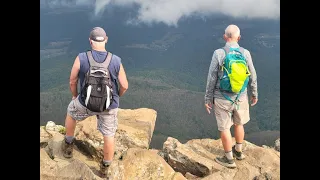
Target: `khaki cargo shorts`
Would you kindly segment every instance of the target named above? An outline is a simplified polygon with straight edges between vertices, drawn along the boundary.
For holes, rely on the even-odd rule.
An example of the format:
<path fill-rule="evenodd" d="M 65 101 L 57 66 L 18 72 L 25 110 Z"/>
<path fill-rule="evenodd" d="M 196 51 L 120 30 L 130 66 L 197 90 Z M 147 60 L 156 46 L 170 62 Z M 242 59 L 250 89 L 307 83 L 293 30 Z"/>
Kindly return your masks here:
<path fill-rule="evenodd" d="M 97 128 L 103 135 L 104 136 L 114 136 L 118 126 L 118 120 L 117 118 L 118 108 L 114 109 L 107 110 L 103 112 L 98 113 L 90 111 L 79 102 L 78 98 L 76 98 L 69 103 L 67 110 L 68 115 L 70 115 L 73 119 L 77 121 L 81 121 L 89 117 L 90 116 L 96 115 L 98 121 L 97 124 Z"/>
<path fill-rule="evenodd" d="M 219 132 L 220 131 L 229 130 L 233 124 L 239 125 L 243 125 L 247 123 L 250 119 L 249 111 L 249 107 L 248 96 L 240 96 L 238 104 L 238 108 L 236 104 L 232 105 L 230 101 L 226 99 L 222 99 L 216 98 L 214 100 L 214 111 L 217 122 Z"/>

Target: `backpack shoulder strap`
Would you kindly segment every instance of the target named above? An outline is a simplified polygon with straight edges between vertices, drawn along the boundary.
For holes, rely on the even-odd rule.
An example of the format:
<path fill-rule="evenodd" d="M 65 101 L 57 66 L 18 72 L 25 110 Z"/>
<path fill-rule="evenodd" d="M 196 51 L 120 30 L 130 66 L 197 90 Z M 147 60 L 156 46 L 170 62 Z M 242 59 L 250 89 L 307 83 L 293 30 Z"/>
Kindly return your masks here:
<path fill-rule="evenodd" d="M 105 61 L 103 63 L 105 67 L 108 67 L 111 61 L 113 54 L 110 52 L 109 51 Z"/>
<path fill-rule="evenodd" d="M 225 59 L 226 59 L 227 55 L 230 51 L 230 48 L 229 48 L 225 46 L 222 48 L 220 48 L 224 50 L 225 54 L 225 55 L 221 63 L 221 69 L 224 64 Z"/>
<path fill-rule="evenodd" d="M 88 58 L 90 67 L 94 66 L 96 67 L 103 68 L 107 69 L 111 61 L 112 57 L 112 53 L 110 52 L 108 52 L 108 56 L 107 54 L 105 61 L 104 59 L 103 63 L 99 63 L 94 60 L 92 54 L 92 52 L 91 51 L 87 51 L 87 53 L 86 53 Z"/>
<path fill-rule="evenodd" d="M 226 55 L 230 52 L 230 48 L 229 48 L 225 46 L 222 48 L 225 52 L 225 56 Z"/>
<path fill-rule="evenodd" d="M 247 59 L 244 53 L 245 52 L 245 48 L 241 47 L 239 47 L 239 50 L 247 64 Z M 248 65 L 247 66 L 248 68 Z"/>
<path fill-rule="evenodd" d="M 242 54 L 244 57 L 244 48 L 243 47 L 239 47 L 239 50 Z"/>
<path fill-rule="evenodd" d="M 96 62 L 93 58 L 91 50 L 87 51 L 86 53 L 89 63 L 90 68 L 92 66 L 97 66 L 99 63 Z"/>

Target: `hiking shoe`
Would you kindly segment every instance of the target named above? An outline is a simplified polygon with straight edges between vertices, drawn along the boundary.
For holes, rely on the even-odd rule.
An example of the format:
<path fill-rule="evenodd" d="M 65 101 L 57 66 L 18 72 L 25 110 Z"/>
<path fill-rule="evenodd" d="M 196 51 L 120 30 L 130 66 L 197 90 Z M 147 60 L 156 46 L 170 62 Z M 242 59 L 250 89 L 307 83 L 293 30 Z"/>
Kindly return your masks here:
<path fill-rule="evenodd" d="M 64 139 L 64 141 L 62 143 L 62 148 L 63 156 L 66 158 L 72 158 L 73 156 L 73 151 L 74 141 L 75 141 L 73 138 L 73 140 L 70 144 L 66 142 L 66 139 Z"/>
<path fill-rule="evenodd" d="M 233 155 L 237 160 L 241 160 L 245 159 L 245 155 L 243 155 L 243 153 L 236 150 L 234 145 L 232 148 Z"/>
<path fill-rule="evenodd" d="M 108 178 L 108 170 L 110 166 L 111 165 L 107 165 L 102 162 L 104 161 L 101 161 L 100 166 L 100 171 L 102 174 Z"/>
<path fill-rule="evenodd" d="M 215 158 L 215 161 L 219 164 L 226 167 L 231 168 L 236 168 L 236 165 L 233 159 L 230 160 L 225 156 L 221 157 L 219 157 Z"/>

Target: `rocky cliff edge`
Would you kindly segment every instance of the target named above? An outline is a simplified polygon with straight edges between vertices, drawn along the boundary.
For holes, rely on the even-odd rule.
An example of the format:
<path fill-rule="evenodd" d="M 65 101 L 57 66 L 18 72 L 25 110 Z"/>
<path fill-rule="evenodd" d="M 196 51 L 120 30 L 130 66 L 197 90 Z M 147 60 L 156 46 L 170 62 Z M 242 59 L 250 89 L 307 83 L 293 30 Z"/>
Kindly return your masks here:
<path fill-rule="evenodd" d="M 116 133 L 116 143 L 114 160 L 109 169 L 110 179 L 115 180 L 211 180 L 242 180 L 253 179 L 258 180 L 269 179 L 280 179 L 280 138 L 275 143 L 275 147 L 257 146 L 249 142 L 245 141 L 243 145 L 243 149 L 246 159 L 241 161 L 236 161 L 237 165 L 237 169 L 229 169 L 217 164 L 214 160 L 215 157 L 223 155 L 222 143 L 220 139 L 216 140 L 212 139 L 194 139 L 183 144 L 173 137 L 168 137 L 166 141 L 163 145 L 163 149 L 157 150 L 148 148 L 151 140 L 155 125 L 157 114 L 155 110 L 144 108 L 140 109 L 120 109 L 118 115 L 118 129 Z M 65 159 L 62 155 L 60 147 L 65 131 L 64 127 L 49 121 L 46 126 L 40 126 L 40 180 L 98 180 L 103 179 L 99 172 L 99 163 L 102 157 L 103 137 L 97 129 L 97 122 L 94 116 L 89 118 L 77 124 L 75 134 L 76 140 L 74 152 L 74 157 L 71 159 Z"/>

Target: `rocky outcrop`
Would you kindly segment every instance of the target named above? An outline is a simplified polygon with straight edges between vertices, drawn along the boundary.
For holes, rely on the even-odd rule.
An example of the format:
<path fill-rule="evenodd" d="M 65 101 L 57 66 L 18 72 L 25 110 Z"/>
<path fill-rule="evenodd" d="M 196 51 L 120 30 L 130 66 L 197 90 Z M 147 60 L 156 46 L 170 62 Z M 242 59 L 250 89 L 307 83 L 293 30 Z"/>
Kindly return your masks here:
<path fill-rule="evenodd" d="M 271 179 L 280 179 L 280 153 L 271 148 L 268 149 L 257 146 L 246 141 L 243 144 L 243 148 L 246 159 L 240 161 L 236 161 L 238 168 L 234 169 L 229 169 L 217 164 L 214 160 L 217 156 L 221 156 L 224 154 L 221 140 L 205 139 L 197 139 L 191 140 L 184 144 L 182 144 L 176 139 L 169 137 L 163 146 L 162 155 L 175 171 L 180 172 L 190 179 L 221 179 L 225 180 L 230 179 L 253 179 L 265 177 L 271 177 Z"/>
<path fill-rule="evenodd" d="M 219 179 L 224 180 L 241 179 L 280 179 L 280 152 L 275 150 L 278 147 L 272 148 L 265 148 L 257 146 L 248 142 L 244 142 L 243 146 L 246 159 L 240 161 L 236 161 L 238 167 L 235 169 L 228 169 L 216 163 L 214 158 L 223 154 L 223 148 L 220 140 L 206 139 L 197 139 L 191 140 L 184 144 L 180 143 L 177 139 L 169 137 L 160 150 L 153 149 L 149 149 L 149 145 L 151 140 L 155 124 L 157 114 L 155 110 L 142 108 L 144 109 L 126 110 L 119 110 L 118 119 L 118 129 L 116 133 L 116 138 L 115 157 L 109 169 L 110 180 L 127 180 L 131 179 L 148 180 L 204 180 Z M 74 155 L 72 159 L 66 159 L 62 156 L 61 145 L 63 141 L 65 129 L 60 125 L 56 125 L 52 122 L 48 122 L 46 126 L 40 127 L 40 179 L 43 180 L 79 180 L 94 179 L 98 180 L 103 179 L 99 171 L 99 163 L 102 157 L 102 152 L 103 140 L 99 131 L 97 131 L 97 121 L 93 116 L 77 124 L 76 131 L 76 144 L 74 150 Z"/>

